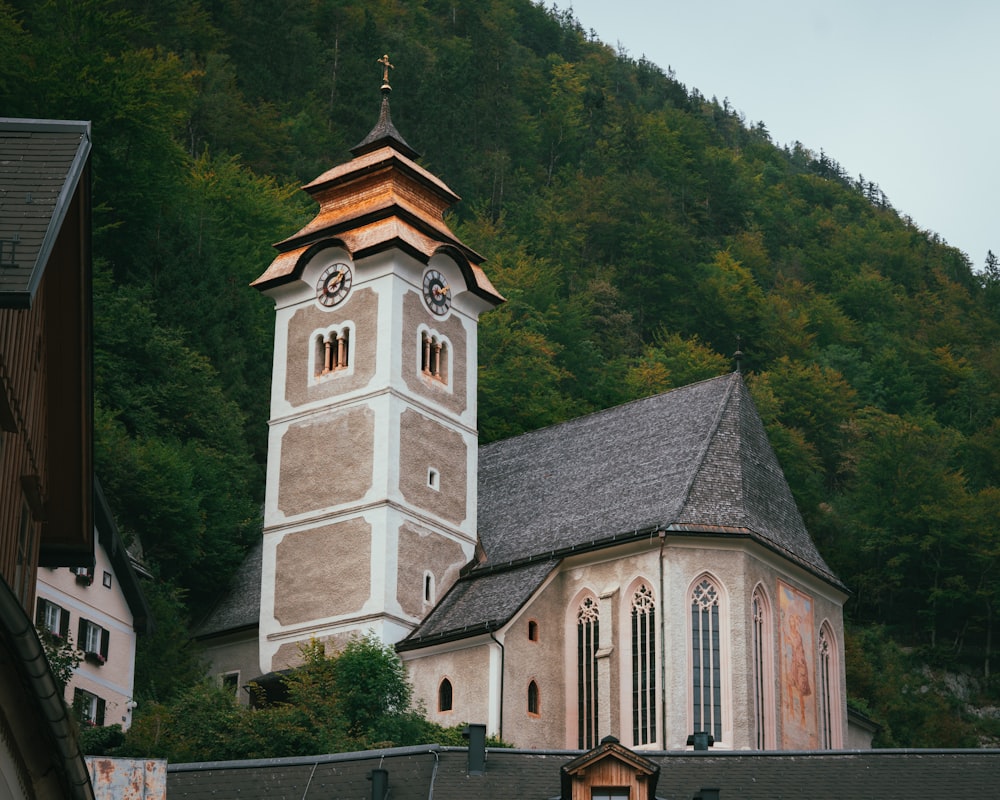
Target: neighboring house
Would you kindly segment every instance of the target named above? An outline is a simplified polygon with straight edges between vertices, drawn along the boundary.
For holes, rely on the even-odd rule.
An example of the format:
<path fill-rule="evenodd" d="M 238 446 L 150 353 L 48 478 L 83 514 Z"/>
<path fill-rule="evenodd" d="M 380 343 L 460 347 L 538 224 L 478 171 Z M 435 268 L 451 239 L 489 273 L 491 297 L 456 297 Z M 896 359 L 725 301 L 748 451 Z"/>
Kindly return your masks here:
<path fill-rule="evenodd" d="M 39 569 L 35 624 L 63 638 L 68 637 L 84 655 L 66 689 L 65 701 L 72 705 L 82 722 L 97 725 L 120 724 L 126 731 L 131 724 L 137 634 L 150 632 L 150 613 L 137 574 L 98 484 L 95 504 L 97 544 L 94 567 Z"/>
<path fill-rule="evenodd" d="M 695 732 L 711 737 L 717 750 L 841 749 L 848 739 L 842 610 L 848 592 L 820 556 L 800 516 L 747 388 L 737 372 L 479 448 L 477 437 L 478 318 L 504 300 L 489 282 L 478 255 L 455 238 L 442 217 L 458 196 L 422 167 L 391 121 L 385 84 L 380 119 L 349 161 L 326 172 L 304 188 L 320 205 L 315 219 L 276 247 L 280 254 L 253 285 L 275 301 L 276 322 L 263 537 L 230 593 L 197 632 L 220 679 L 246 684 L 252 664 L 264 675 L 296 666 L 302 644 L 314 637 L 335 646 L 368 629 L 398 647 L 419 699 L 437 723 L 484 720 L 490 732 L 520 747 L 592 747 L 610 733 L 627 746 L 653 750 L 684 749 Z"/>
<path fill-rule="evenodd" d="M 1000 755 L 999 750 L 885 750 L 781 753 L 757 752 L 633 752 L 607 739 L 590 751 L 475 749 L 432 745 L 320 756 L 195 764 L 168 764 L 166 784 L 169 797 L 190 800 L 212 800 L 223 797 L 258 800 L 280 796 L 308 800 L 331 798 L 411 800 L 510 800 L 517 797 L 527 800 L 682 800 L 844 800 L 848 798 L 875 798 L 882 800 L 955 797 L 996 798 Z"/>
<path fill-rule="evenodd" d="M 90 125 L 85 122 L 0 119 L 0 579 L 0 796 L 16 798 L 92 798 L 93 792 L 71 718 L 55 683 L 33 625 L 37 566 L 93 566 L 94 544 L 92 461 L 92 363 Z"/>

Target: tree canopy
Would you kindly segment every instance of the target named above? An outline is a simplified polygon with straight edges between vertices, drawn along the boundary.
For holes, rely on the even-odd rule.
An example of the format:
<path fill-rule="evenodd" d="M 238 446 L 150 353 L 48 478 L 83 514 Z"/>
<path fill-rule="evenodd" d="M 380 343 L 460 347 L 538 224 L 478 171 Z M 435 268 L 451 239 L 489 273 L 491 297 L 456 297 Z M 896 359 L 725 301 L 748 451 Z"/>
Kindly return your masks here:
<path fill-rule="evenodd" d="M 377 118 L 378 55 L 393 55 L 393 122 L 424 155 L 420 162 L 465 196 L 448 221 L 469 245 L 488 256 L 487 271 L 509 303 L 481 319 L 479 428 L 485 442 L 730 370 L 739 339 L 743 367 L 804 517 L 828 561 L 855 593 L 847 608 L 852 624 L 873 625 L 940 665 L 963 664 L 989 676 L 998 598 L 997 496 L 1000 491 L 1000 310 L 997 260 L 991 251 L 979 273 L 965 256 L 894 208 L 872 178 L 849 176 L 831 156 L 798 142 L 775 144 L 762 123 L 750 125 L 724 100 L 708 99 L 668 70 L 592 39 L 568 11 L 527 0 L 424 0 L 412 3 L 340 0 L 0 0 L 0 82 L 9 116 L 90 119 L 93 123 L 97 467 L 125 536 L 139 536 L 165 592 L 194 617 L 205 612 L 257 533 L 263 486 L 272 320 L 270 305 L 247 286 L 271 261 L 270 244 L 296 230 L 312 213 L 297 186 L 344 159 Z"/>

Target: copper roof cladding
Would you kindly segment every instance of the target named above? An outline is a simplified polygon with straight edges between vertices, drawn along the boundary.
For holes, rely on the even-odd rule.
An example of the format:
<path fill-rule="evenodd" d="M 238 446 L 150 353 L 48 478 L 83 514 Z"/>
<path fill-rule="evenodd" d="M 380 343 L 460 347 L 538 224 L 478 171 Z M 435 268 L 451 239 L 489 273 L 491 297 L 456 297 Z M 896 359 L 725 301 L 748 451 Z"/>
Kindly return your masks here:
<path fill-rule="evenodd" d="M 353 160 L 328 170 L 303 188 L 319 203 L 319 211 L 312 221 L 292 236 L 274 245 L 280 252 L 268 269 L 251 284 L 261 290 L 294 280 L 308 261 L 312 245 L 335 238 L 355 259 L 397 246 L 423 262 L 444 249 L 459 263 L 469 291 L 495 305 L 504 301 L 479 265 L 484 258 L 465 245 L 451 232 L 443 218 L 444 212 L 459 199 L 442 181 L 415 163 L 409 155 L 414 152 L 396 136 L 380 135 L 376 140 L 381 146 L 371 150 L 363 143 L 356 148 Z M 373 133 L 383 125 L 381 118 Z"/>

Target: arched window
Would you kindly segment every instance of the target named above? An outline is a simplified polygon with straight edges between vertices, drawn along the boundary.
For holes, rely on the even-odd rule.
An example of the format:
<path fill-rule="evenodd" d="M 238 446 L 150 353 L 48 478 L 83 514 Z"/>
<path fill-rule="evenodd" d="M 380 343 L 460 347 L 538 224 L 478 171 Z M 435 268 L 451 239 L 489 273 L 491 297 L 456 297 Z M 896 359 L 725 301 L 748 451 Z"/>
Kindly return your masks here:
<path fill-rule="evenodd" d="M 452 685 L 449 679 L 444 678 L 439 685 L 438 698 L 438 712 L 444 712 L 451 711 L 453 707 L 453 690 Z"/>
<path fill-rule="evenodd" d="M 317 334 L 314 341 L 314 373 L 316 377 L 321 377 L 337 371 L 346 369 L 350 362 L 350 330 L 348 326 L 337 329 L 332 329 L 324 333 Z"/>
<path fill-rule="evenodd" d="M 642 583 L 634 593 L 631 603 L 632 691 L 633 745 L 641 745 L 655 742 L 657 737 L 656 716 L 656 634 L 655 603 L 650 587 Z"/>
<path fill-rule="evenodd" d="M 839 694 L 839 658 L 833 633 L 828 623 L 824 622 L 820 629 L 818 641 L 820 721 L 821 746 L 825 749 L 835 749 L 842 746 L 840 703 Z"/>
<path fill-rule="evenodd" d="M 711 734 L 718 743 L 722 738 L 722 679 L 719 592 L 711 578 L 705 576 L 696 583 L 691 595 L 692 667 L 692 705 L 694 732 L 706 732 Z"/>
<path fill-rule="evenodd" d="M 773 746 L 774 727 L 773 722 L 773 655 L 772 626 L 770 605 L 762 588 L 758 586 L 754 591 L 752 598 L 752 621 L 751 634 L 752 642 L 755 739 L 755 747 L 760 751 Z"/>
<path fill-rule="evenodd" d="M 444 339 L 427 331 L 421 331 L 421 372 L 425 377 L 432 378 L 446 384 L 448 383 L 448 344 Z"/>
<path fill-rule="evenodd" d="M 597 601 L 592 597 L 586 597 L 580 605 L 577 613 L 578 745 L 579 749 L 591 749 L 597 745 L 598 697 L 597 653 L 599 640 L 599 610 Z"/>
<path fill-rule="evenodd" d="M 529 682 L 527 693 L 527 709 L 529 715 L 538 716 L 540 712 L 539 690 L 536 682 L 533 680 Z"/>

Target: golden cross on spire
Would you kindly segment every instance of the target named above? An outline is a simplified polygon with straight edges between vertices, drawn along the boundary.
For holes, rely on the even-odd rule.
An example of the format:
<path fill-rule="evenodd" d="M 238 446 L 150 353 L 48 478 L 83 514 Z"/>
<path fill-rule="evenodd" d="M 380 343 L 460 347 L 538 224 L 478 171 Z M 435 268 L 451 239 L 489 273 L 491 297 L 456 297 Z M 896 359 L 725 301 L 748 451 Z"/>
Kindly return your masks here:
<path fill-rule="evenodd" d="M 382 58 L 377 60 L 377 63 L 383 64 L 383 82 L 382 89 L 391 88 L 389 85 L 389 70 L 394 69 L 394 65 L 390 63 L 388 55 L 386 53 Z"/>

